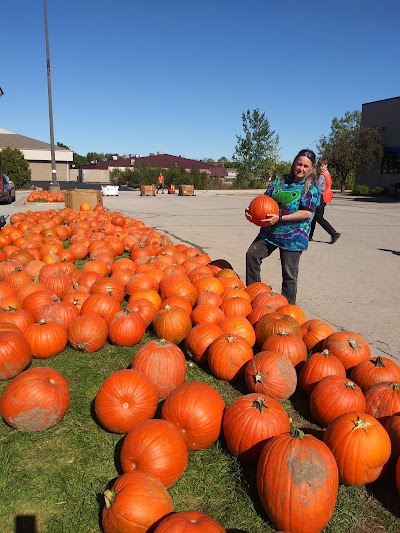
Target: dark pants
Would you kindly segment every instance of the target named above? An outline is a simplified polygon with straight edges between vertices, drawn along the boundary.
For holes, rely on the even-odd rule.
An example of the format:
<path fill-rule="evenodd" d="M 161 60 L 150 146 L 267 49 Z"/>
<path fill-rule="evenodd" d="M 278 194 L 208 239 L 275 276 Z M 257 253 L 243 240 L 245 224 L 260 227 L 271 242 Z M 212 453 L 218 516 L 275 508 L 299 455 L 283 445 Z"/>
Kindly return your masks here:
<path fill-rule="evenodd" d="M 316 223 L 318 222 L 323 229 L 331 236 L 336 233 L 335 229 L 330 225 L 328 221 L 326 221 L 324 217 L 325 205 L 321 197 L 321 203 L 316 209 L 315 214 L 311 223 L 310 233 L 309 237 L 312 238 L 315 230 Z"/>
<path fill-rule="evenodd" d="M 281 292 L 288 300 L 289 304 L 295 304 L 296 300 L 299 263 L 300 257 L 302 252 L 285 250 L 280 248 L 280 254 L 282 274 L 282 287 Z M 259 234 L 249 248 L 246 254 L 246 286 L 261 280 L 261 266 L 262 260 L 270 255 L 277 247 L 267 242 Z"/>
<path fill-rule="evenodd" d="M 164 194 L 164 183 L 159 183 L 157 186 L 157 195 L 160 189 L 162 190 L 162 194 Z"/>

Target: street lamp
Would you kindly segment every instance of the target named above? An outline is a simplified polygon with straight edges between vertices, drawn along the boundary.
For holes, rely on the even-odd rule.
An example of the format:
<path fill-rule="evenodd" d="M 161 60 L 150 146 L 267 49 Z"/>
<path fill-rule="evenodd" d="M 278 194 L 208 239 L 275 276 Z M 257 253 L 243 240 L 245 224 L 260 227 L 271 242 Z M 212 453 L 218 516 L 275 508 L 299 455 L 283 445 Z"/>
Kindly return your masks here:
<path fill-rule="evenodd" d="M 51 80 L 50 65 L 49 42 L 48 35 L 47 12 L 47 4 L 46 0 L 43 0 L 44 12 L 45 35 L 46 45 L 47 74 L 48 96 L 49 117 L 50 133 L 51 154 L 52 174 L 51 185 L 52 185 L 50 190 L 54 191 L 59 190 L 59 186 L 57 180 L 56 168 L 55 153 L 54 139 L 53 120 L 52 103 Z"/>

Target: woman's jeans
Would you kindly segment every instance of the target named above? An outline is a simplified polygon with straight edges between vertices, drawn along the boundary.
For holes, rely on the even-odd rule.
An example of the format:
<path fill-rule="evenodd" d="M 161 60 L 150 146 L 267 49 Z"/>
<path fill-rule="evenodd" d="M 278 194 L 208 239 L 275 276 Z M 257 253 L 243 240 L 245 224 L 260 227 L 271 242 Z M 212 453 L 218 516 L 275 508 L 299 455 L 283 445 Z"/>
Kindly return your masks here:
<path fill-rule="evenodd" d="M 297 287 L 297 283 L 300 257 L 302 252 L 298 251 L 289 251 L 280 248 L 280 254 L 282 274 L 282 285 L 281 294 L 285 296 L 290 304 L 296 304 Z M 261 266 L 262 260 L 270 255 L 277 247 L 269 243 L 259 235 L 258 235 L 249 248 L 246 254 L 246 286 L 261 280 Z"/>

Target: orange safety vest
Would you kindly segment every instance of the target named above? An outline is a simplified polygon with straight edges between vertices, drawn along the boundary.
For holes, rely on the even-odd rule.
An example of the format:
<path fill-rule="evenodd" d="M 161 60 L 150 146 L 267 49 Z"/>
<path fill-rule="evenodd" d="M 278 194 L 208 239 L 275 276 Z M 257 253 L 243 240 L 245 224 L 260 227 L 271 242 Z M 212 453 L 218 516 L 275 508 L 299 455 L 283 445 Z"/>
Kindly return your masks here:
<path fill-rule="evenodd" d="M 329 203 L 331 202 L 333 198 L 333 194 L 331 189 L 332 183 L 332 179 L 330 174 L 327 170 L 321 173 L 325 178 L 326 183 L 324 191 L 322 193 L 323 199 L 325 203 Z"/>
<path fill-rule="evenodd" d="M 159 185 L 164 183 L 164 179 L 165 179 L 163 175 L 161 174 L 158 178 L 158 183 Z"/>

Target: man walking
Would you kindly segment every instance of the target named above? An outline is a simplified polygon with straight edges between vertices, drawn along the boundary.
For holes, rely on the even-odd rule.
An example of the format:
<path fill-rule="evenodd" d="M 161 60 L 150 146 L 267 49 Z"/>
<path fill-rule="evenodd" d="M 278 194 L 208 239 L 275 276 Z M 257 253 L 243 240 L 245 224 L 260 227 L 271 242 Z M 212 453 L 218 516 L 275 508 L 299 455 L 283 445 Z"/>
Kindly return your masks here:
<path fill-rule="evenodd" d="M 164 194 L 164 183 L 165 179 L 162 173 L 161 171 L 160 173 L 157 180 L 157 195 L 160 189 L 162 190 L 162 194 Z"/>
<path fill-rule="evenodd" d="M 313 241 L 313 235 L 317 221 L 323 229 L 331 236 L 330 244 L 333 244 L 340 238 L 341 234 L 334 229 L 324 217 L 325 204 L 332 202 L 333 197 L 332 188 L 331 190 L 332 183 L 332 179 L 327 167 L 328 167 L 328 159 L 320 159 L 319 162 L 320 173 L 318 181 L 321 191 L 320 205 L 316 209 L 315 214 L 311 223 L 311 228 L 309 237 L 309 241 Z"/>

